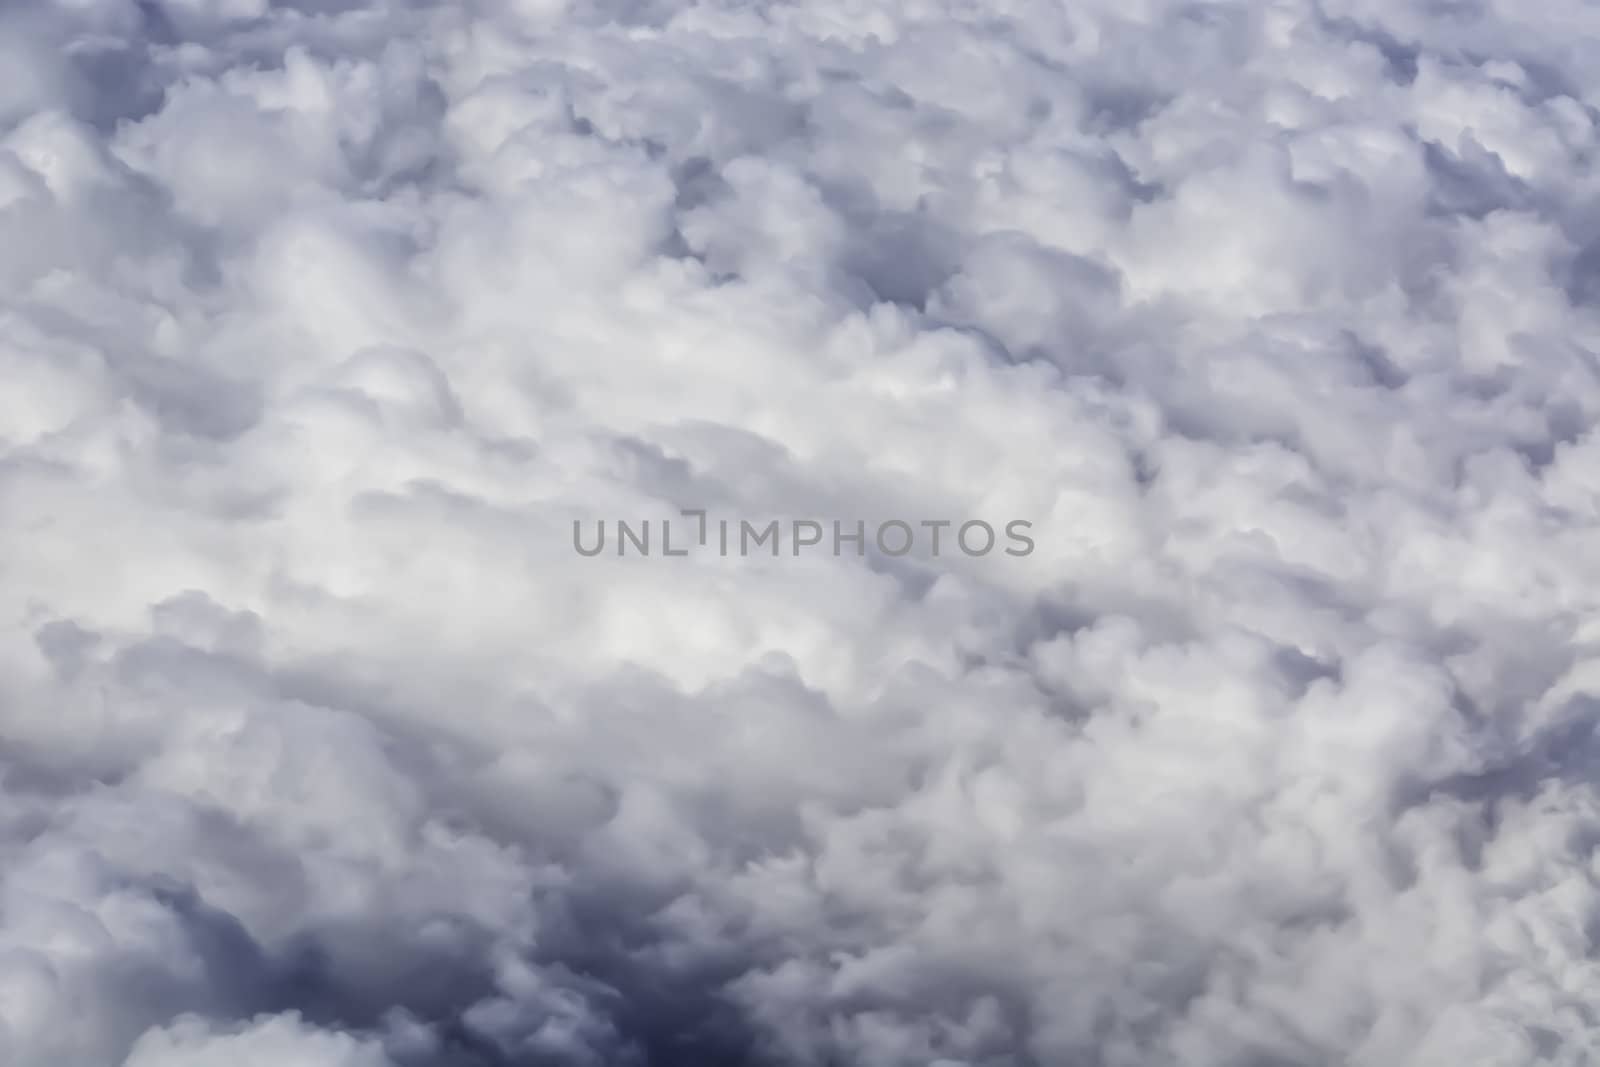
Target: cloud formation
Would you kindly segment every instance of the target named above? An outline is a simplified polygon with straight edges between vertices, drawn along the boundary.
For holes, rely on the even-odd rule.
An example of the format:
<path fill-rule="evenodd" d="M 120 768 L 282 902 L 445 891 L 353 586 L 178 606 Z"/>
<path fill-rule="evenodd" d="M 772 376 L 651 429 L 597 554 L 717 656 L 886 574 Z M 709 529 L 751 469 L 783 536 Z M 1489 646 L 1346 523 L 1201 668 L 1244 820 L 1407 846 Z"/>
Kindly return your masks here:
<path fill-rule="evenodd" d="M 618 1067 L 1577 1067 L 1600 1058 L 1600 355 L 1600 14 L 1583 2 L 860 0 L 37 0 L 0 13 L 0 1063 L 23 1067 Z M 672 517 L 685 507 L 750 518 L 1031 520 L 1030 556 L 578 557 L 571 522 Z"/>

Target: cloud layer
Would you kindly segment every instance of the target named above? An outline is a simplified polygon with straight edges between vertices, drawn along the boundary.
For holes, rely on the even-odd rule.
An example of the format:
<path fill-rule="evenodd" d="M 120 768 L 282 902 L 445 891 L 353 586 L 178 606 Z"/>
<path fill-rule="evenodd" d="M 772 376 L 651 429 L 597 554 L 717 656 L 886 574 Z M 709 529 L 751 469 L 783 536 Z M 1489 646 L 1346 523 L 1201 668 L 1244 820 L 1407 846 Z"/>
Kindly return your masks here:
<path fill-rule="evenodd" d="M 1580 0 L 1440 4 L 1386 0 L 807 0 L 49 0 L 0 10 L 0 1060 L 18 1067 L 847 1067 L 1579 1067 L 1600 1057 L 1600 214 L 1600 12 Z M 683 507 L 752 518 L 1032 521 L 1030 556 L 578 557 L 572 521 L 673 518 Z"/>

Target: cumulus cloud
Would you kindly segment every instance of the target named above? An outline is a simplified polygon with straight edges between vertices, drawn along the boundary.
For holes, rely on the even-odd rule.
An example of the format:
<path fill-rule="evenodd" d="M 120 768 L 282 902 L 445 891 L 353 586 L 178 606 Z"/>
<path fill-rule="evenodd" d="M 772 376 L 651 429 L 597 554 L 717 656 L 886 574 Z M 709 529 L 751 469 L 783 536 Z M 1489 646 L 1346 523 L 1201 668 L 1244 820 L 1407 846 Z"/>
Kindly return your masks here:
<path fill-rule="evenodd" d="M 1600 230 L 1595 221 L 1600 20 L 1579 0 L 1525 6 L 1353 0 L 731 3 L 720 0 L 35 0 L 0 14 L 0 1062 L 26 1067 L 316 1066 L 1514 1067 L 1600 1058 L 1600 749 Z M 580 557 L 572 523 L 680 519 L 683 508 L 749 521 L 1031 521 L 1030 555 L 862 551 Z"/>

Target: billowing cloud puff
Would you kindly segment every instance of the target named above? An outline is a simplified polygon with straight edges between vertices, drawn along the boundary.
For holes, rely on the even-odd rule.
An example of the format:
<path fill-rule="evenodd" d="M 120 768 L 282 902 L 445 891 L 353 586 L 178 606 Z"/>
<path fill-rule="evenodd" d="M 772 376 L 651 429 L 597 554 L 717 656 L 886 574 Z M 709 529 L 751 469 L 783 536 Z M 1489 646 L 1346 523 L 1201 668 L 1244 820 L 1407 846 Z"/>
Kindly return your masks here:
<path fill-rule="evenodd" d="M 0 11 L 0 1062 L 19 1067 L 589 1067 L 1464 1067 L 1590 1064 L 1600 1057 L 1600 313 L 1600 19 L 1585 3 L 830 0 L 801 4 L 671 0 L 39 0 Z M 651 553 L 621 551 L 619 523 L 650 524 Z"/>

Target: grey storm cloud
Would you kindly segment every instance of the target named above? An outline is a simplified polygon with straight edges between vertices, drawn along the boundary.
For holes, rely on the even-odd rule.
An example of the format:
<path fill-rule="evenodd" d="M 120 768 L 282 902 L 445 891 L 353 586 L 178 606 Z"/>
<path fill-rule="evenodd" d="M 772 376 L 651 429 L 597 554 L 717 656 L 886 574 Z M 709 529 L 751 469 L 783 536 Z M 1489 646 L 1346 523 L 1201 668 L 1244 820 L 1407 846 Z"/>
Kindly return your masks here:
<path fill-rule="evenodd" d="M 0 1064 L 36 1067 L 1574 1067 L 1600 1062 L 1600 12 L 1584 0 L 1431 4 L 1412 0 L 33 0 L 0 7 Z M 1028 519 L 1037 550 L 1025 555 L 583 558 L 571 550 L 573 521 L 670 517 L 684 509 L 777 519 Z"/>

